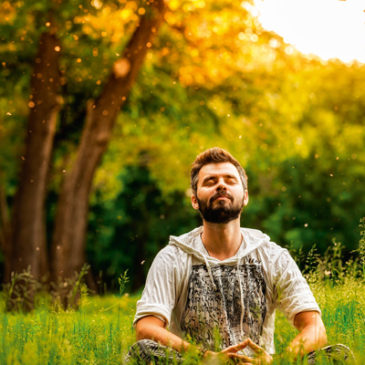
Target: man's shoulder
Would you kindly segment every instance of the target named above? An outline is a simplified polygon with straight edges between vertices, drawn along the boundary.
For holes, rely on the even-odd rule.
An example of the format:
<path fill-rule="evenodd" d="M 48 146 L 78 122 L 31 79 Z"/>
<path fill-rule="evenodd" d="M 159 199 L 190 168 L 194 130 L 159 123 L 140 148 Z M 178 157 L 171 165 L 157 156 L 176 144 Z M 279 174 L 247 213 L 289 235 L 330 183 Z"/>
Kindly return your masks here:
<path fill-rule="evenodd" d="M 178 252 L 179 251 L 177 247 L 169 244 L 167 244 L 167 245 L 160 249 L 157 254 L 156 257 L 157 258 L 163 258 L 172 259 L 174 262 L 176 258 L 176 255 Z"/>
<path fill-rule="evenodd" d="M 177 256 L 188 255 L 186 247 L 191 246 L 193 249 L 196 245 L 196 241 L 199 237 L 203 227 L 198 227 L 190 231 L 180 235 L 170 235 L 169 238 L 168 244 L 161 249 L 156 256 L 170 257 L 175 261 L 177 258 Z"/>
<path fill-rule="evenodd" d="M 255 244 L 258 250 L 264 253 L 272 259 L 270 261 L 274 260 L 283 254 L 288 254 L 288 250 L 276 243 L 271 240 L 270 236 L 258 229 L 249 228 L 241 227 L 241 230 L 243 234 L 245 239 L 249 241 L 249 244 Z"/>
<path fill-rule="evenodd" d="M 190 244 L 198 238 L 202 232 L 203 228 L 202 226 L 199 226 L 190 231 L 187 232 L 180 235 L 170 235 L 169 239 L 169 243 L 173 242 L 174 241 L 178 241 L 186 244 Z"/>
<path fill-rule="evenodd" d="M 242 227 L 241 228 L 241 232 L 243 233 L 244 237 L 247 236 L 250 238 L 254 239 L 258 239 L 268 241 L 270 241 L 270 237 L 266 234 L 261 231 L 262 230 L 252 228 Z"/>

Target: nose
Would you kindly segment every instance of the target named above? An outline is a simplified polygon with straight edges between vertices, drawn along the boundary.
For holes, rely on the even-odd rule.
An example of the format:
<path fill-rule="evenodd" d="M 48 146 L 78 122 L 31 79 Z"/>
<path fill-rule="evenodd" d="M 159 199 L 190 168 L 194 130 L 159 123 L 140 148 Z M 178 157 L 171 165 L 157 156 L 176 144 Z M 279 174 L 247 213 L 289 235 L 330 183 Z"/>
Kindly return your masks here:
<path fill-rule="evenodd" d="M 225 182 L 223 178 L 219 179 L 217 186 L 217 190 L 219 191 L 220 190 L 227 190 L 227 188 Z"/>

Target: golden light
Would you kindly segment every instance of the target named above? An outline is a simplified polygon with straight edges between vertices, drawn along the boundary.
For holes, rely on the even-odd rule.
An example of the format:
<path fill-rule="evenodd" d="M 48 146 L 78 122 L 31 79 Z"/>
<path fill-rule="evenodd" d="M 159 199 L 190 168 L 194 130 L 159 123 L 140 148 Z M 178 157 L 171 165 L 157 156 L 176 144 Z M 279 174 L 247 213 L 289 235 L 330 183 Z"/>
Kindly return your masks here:
<path fill-rule="evenodd" d="M 335 0 L 255 0 L 255 9 L 262 25 L 265 29 L 273 31 L 283 37 L 286 42 L 292 45 L 301 52 L 307 54 L 314 54 L 325 60 L 333 58 L 337 58 L 345 62 L 350 62 L 356 60 L 365 64 L 365 4 L 364 0 L 349 0 L 345 1 Z"/>

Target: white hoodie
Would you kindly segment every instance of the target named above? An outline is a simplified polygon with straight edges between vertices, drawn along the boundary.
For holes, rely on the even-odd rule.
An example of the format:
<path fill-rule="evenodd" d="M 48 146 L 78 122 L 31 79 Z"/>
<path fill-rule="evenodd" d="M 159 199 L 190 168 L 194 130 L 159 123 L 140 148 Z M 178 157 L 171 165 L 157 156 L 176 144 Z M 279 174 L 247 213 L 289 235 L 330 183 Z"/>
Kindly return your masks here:
<path fill-rule="evenodd" d="M 238 343 L 249 337 L 256 343 L 263 347 L 270 353 L 274 353 L 274 333 L 275 309 L 278 308 L 283 311 L 289 320 L 293 321 L 296 314 L 305 311 L 320 311 L 308 285 L 287 250 L 270 241 L 269 237 L 258 230 L 245 228 L 241 228 L 243 241 L 236 255 L 222 261 L 209 256 L 201 240 L 202 226 L 178 237 L 170 236 L 169 244 L 159 252 L 153 262 L 148 274 L 145 287 L 141 298 L 138 302 L 134 323 L 146 315 L 153 315 L 165 321 L 171 331 L 181 337 L 187 337 L 211 350 L 219 350 Z"/>

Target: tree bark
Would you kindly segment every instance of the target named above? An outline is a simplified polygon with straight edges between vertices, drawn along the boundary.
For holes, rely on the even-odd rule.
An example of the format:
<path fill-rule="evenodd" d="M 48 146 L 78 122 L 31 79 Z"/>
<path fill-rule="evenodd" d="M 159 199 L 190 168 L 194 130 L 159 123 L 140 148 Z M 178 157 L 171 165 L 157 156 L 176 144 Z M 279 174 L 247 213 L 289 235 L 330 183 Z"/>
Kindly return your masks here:
<path fill-rule="evenodd" d="M 11 268 L 11 223 L 10 219 L 8 206 L 6 201 L 6 197 L 5 190 L 1 184 L 0 187 L 0 247 L 3 253 L 4 257 L 4 282 L 8 282 L 10 280 Z"/>
<path fill-rule="evenodd" d="M 32 276 L 39 281 L 45 279 L 48 272 L 44 205 L 46 194 L 47 177 L 51 158 L 57 118 L 60 107 L 60 88 L 59 55 L 60 48 L 59 41 L 51 30 L 40 35 L 39 45 L 31 78 L 31 92 L 29 104 L 30 110 L 27 127 L 26 146 L 25 152 L 21 159 L 20 179 L 14 203 L 12 221 L 12 233 L 11 271 L 15 273 L 21 273 L 29 268 Z"/>
<path fill-rule="evenodd" d="M 89 202 L 89 196 L 95 171 L 107 147 L 117 115 L 125 101 L 140 69 L 153 38 L 162 22 L 165 8 L 164 0 L 154 0 L 149 3 L 146 14 L 140 18 L 140 22 L 133 34 L 122 56 L 114 63 L 112 71 L 106 84 L 97 100 L 88 104 L 87 109 L 85 125 L 82 132 L 81 141 L 71 170 L 66 172 L 58 202 L 52 245 L 52 278 L 55 283 L 67 285 L 68 280 L 74 276 L 75 272 L 79 272 L 85 261 L 85 239 Z"/>

